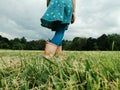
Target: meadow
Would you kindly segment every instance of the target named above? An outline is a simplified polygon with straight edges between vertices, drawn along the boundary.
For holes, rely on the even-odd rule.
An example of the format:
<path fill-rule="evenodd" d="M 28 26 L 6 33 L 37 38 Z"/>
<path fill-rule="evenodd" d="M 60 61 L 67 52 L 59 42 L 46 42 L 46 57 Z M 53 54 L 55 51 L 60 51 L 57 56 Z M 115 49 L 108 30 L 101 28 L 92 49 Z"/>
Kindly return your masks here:
<path fill-rule="evenodd" d="M 63 52 L 63 56 L 59 57 L 58 55 L 51 59 L 46 59 L 42 57 L 43 53 L 43 51 L 36 51 L 8 50 L 0 50 L 0 90 L 120 90 L 120 52 L 118 51 L 65 51 Z"/>

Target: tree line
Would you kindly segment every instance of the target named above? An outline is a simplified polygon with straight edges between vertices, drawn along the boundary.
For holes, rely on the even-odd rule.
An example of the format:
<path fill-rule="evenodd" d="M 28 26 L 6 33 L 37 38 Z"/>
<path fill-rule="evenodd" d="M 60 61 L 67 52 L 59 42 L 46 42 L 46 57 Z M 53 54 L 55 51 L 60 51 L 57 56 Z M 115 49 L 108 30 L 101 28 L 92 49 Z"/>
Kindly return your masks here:
<path fill-rule="evenodd" d="M 107 34 L 109 35 L 104 34 L 99 37 L 97 38 L 88 37 L 90 38 L 80 37 L 76 37 L 72 40 L 63 40 L 63 49 L 66 50 L 74 50 L 78 51 L 83 50 L 118 50 L 116 51 L 120 50 L 120 35 L 118 34 Z M 28 40 L 24 37 L 20 38 L 16 38 L 9 40 L 8 38 L 4 37 L 3 38 L 0 34 L 0 49 L 5 49 L 20 50 L 44 50 L 45 46 L 45 40 L 42 39 L 38 40 L 26 41 Z"/>

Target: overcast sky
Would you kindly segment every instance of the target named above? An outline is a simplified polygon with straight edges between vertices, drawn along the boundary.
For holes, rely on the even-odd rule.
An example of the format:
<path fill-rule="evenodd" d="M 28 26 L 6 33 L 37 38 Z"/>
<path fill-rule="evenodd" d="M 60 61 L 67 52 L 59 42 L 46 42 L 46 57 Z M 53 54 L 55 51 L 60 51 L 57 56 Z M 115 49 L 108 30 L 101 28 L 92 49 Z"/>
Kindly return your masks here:
<path fill-rule="evenodd" d="M 51 39 L 54 33 L 50 30 L 40 26 L 40 19 L 41 17 L 44 13 L 46 9 L 46 0 L 0 0 L 0 35 L 7 37 L 10 39 L 12 39 L 18 37 L 20 38 L 24 36 L 26 38 L 29 40 L 47 39 Z M 76 18 L 76 22 L 74 24 L 70 25 L 69 30 L 68 29 L 65 33 L 64 39 L 72 40 L 75 37 L 92 37 L 96 38 L 105 33 L 105 34 L 109 34 L 116 33 L 120 34 L 120 0 L 76 0 L 77 2 Z"/>

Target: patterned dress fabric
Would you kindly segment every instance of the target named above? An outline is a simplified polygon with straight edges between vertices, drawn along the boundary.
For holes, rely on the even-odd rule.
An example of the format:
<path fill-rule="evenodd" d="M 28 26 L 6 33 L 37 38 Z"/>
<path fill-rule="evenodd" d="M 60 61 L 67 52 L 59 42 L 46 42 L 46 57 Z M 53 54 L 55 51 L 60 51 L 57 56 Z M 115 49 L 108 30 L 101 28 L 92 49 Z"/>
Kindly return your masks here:
<path fill-rule="evenodd" d="M 72 5 L 72 0 L 50 0 L 50 2 L 46 11 L 44 15 L 42 16 L 41 21 L 41 25 L 48 28 L 53 29 L 51 30 L 55 31 L 55 29 L 58 25 L 62 24 L 66 24 L 67 26 L 66 27 L 66 31 L 68 29 L 68 25 L 69 25 L 71 21 L 73 8 Z"/>

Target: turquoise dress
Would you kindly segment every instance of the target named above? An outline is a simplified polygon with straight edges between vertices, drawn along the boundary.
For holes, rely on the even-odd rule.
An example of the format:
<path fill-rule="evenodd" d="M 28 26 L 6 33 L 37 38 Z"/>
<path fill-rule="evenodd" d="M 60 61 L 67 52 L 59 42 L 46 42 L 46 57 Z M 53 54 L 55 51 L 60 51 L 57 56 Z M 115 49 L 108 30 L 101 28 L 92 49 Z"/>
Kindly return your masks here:
<path fill-rule="evenodd" d="M 70 24 L 72 16 L 73 8 L 72 4 L 72 0 L 50 0 L 50 2 L 46 11 L 44 15 L 42 16 L 41 20 L 41 24 L 44 28 L 45 27 L 52 29 L 52 31 L 55 31 L 55 29 L 58 25 L 62 24 L 66 24 L 67 25 L 66 30 L 68 29 L 68 25 Z"/>

